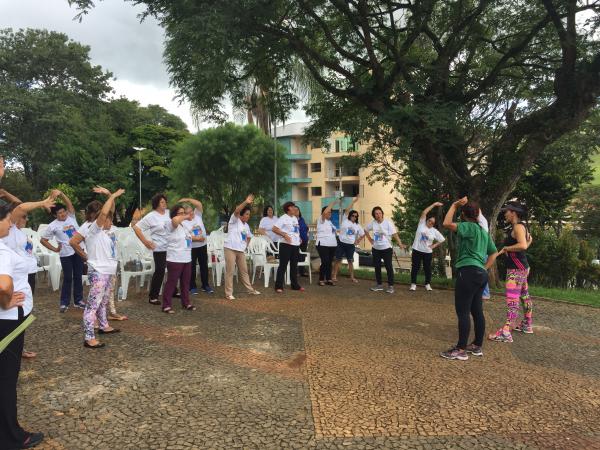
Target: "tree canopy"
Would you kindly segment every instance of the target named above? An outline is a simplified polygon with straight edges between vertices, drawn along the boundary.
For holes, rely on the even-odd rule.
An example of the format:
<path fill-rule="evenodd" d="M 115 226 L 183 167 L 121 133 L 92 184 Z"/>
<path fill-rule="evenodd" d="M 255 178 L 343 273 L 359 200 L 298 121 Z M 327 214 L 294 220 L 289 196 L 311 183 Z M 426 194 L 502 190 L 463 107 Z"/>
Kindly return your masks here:
<path fill-rule="evenodd" d="M 235 207 L 250 193 L 265 198 L 273 198 L 274 160 L 274 141 L 253 125 L 239 126 L 228 122 L 223 126 L 202 131 L 181 142 L 176 149 L 171 170 L 171 179 L 174 187 L 178 192 L 187 193 L 208 202 L 220 213 L 228 218 Z M 278 192 L 284 192 L 286 187 L 284 180 L 289 173 L 289 161 L 285 158 L 286 149 L 277 143 L 278 185 Z"/>

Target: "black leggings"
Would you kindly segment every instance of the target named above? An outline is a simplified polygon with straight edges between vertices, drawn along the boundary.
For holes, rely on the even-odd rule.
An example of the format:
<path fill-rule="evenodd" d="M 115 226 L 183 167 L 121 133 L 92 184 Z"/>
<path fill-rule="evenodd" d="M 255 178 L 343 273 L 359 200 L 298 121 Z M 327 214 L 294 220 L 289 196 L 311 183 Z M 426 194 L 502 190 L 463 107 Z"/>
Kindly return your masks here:
<path fill-rule="evenodd" d="M 32 294 L 35 294 L 36 281 L 36 277 L 37 273 L 32 273 L 28 274 L 28 284 L 30 285 L 32 292 Z"/>
<path fill-rule="evenodd" d="M 166 267 L 166 251 L 160 251 L 158 252 L 153 252 L 153 256 L 155 265 L 155 270 L 152 277 L 150 289 L 149 294 L 149 299 L 151 300 L 159 298 L 160 291 L 164 278 Z"/>
<path fill-rule="evenodd" d="M 488 281 L 488 276 L 487 271 L 479 267 L 472 266 L 458 268 L 455 286 L 455 307 L 458 320 L 458 325 L 459 337 L 457 347 L 464 350 L 467 345 L 470 332 L 470 314 L 473 318 L 475 333 L 475 339 L 473 343 L 478 346 L 482 345 L 485 332 L 485 320 L 483 312 L 482 293 Z"/>
<path fill-rule="evenodd" d="M 321 260 L 321 264 L 319 270 L 319 281 L 331 281 L 332 267 L 333 260 L 335 256 L 336 248 L 338 247 L 331 247 L 327 246 L 317 245 L 317 250 Z"/>
<path fill-rule="evenodd" d="M 279 242 L 279 265 L 277 271 L 275 286 L 275 289 L 284 289 L 284 281 L 288 263 L 290 264 L 290 268 L 291 288 L 298 291 L 301 287 L 298 282 L 297 275 L 298 275 L 297 271 L 299 254 L 299 247 L 282 242 Z"/>
<path fill-rule="evenodd" d="M 426 253 L 418 251 L 414 249 L 412 251 L 411 263 L 412 261 L 411 276 L 411 283 L 415 285 L 417 281 L 417 277 L 421 264 L 422 260 L 423 264 L 425 275 L 425 284 L 430 284 L 432 275 L 432 253 Z"/>
<path fill-rule="evenodd" d="M 197 289 L 196 280 L 196 264 L 198 263 L 200 267 L 201 287 L 204 289 L 209 288 L 208 273 L 207 246 L 205 245 L 201 247 L 192 248 L 191 255 L 192 258 L 190 289 Z"/>
<path fill-rule="evenodd" d="M 373 265 L 375 270 L 376 282 L 379 286 L 382 282 L 381 266 L 382 268 L 381 260 L 383 259 L 386 270 L 387 277 L 387 281 L 389 286 L 394 286 L 394 274 L 392 262 L 393 252 L 392 247 L 384 250 L 380 250 L 373 248 L 372 253 Z"/>

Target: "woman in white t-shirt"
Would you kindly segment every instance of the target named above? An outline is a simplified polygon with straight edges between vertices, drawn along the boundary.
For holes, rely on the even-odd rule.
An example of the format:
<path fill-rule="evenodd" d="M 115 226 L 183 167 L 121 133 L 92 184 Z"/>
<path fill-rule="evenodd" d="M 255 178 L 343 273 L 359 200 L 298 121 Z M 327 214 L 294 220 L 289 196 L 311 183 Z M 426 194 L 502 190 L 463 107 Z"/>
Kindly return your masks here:
<path fill-rule="evenodd" d="M 209 284 L 208 271 L 208 258 L 206 237 L 207 235 L 205 226 L 203 222 L 203 206 L 201 202 L 197 200 L 189 198 L 182 198 L 178 203 L 188 203 L 194 205 L 194 210 L 190 206 L 186 206 L 186 214 L 193 218 L 190 220 L 185 220 L 182 224 L 189 232 L 192 238 L 190 290 L 190 293 L 197 294 L 196 273 L 196 265 L 198 264 L 200 268 L 201 290 L 209 294 L 215 293 Z"/>
<path fill-rule="evenodd" d="M 269 237 L 272 241 L 276 243 L 280 240 L 280 236 L 272 231 L 273 226 L 277 222 L 278 218 L 274 213 L 273 207 L 269 205 L 264 207 L 263 216 L 260 221 L 258 229 L 258 233 Z"/>
<path fill-rule="evenodd" d="M 94 323 L 98 321 L 100 334 L 111 334 L 121 331 L 109 325 L 106 312 L 109 301 L 114 295 L 115 280 L 118 262 L 116 230 L 113 224 L 113 211 L 115 200 L 125 192 L 122 188 L 111 194 L 104 204 L 97 217 L 88 227 L 80 228 L 79 232 L 86 241 L 88 272 L 88 278 L 90 285 L 88 300 L 83 315 L 84 347 L 92 349 L 102 348 L 106 344 L 98 342 L 95 336 Z"/>
<path fill-rule="evenodd" d="M 317 221 L 316 247 L 321 261 L 319 272 L 319 285 L 323 286 L 326 284 L 332 286 L 336 284 L 332 280 L 332 266 L 337 246 L 336 228 L 331 221 L 332 209 L 333 205 L 337 203 L 338 199 L 323 208 L 321 214 Z"/>
<path fill-rule="evenodd" d="M 291 289 L 295 290 L 304 291 L 298 282 L 298 273 L 297 268 L 299 257 L 299 249 L 301 242 L 299 230 L 299 224 L 296 212 L 297 208 L 293 202 L 285 202 L 282 208 L 285 214 L 281 216 L 273 227 L 273 232 L 281 237 L 279 245 L 279 264 L 276 277 L 275 287 L 276 293 L 283 293 L 284 279 L 287 270 L 288 262 L 290 266 Z"/>
<path fill-rule="evenodd" d="M 352 282 L 358 283 L 358 280 L 354 277 L 353 262 L 355 247 L 365 237 L 365 232 L 358 222 L 359 218 L 359 213 L 351 208 L 359 198 L 355 197 L 350 205 L 344 211 L 343 215 L 347 217 L 343 219 L 339 234 L 339 240 L 336 252 L 336 259 L 333 271 L 333 281 L 337 282 L 337 276 L 341 262 L 345 257 L 348 262 L 349 275 Z"/>
<path fill-rule="evenodd" d="M 254 196 L 250 194 L 244 201 L 236 207 L 228 223 L 228 232 L 224 242 L 224 253 L 226 264 L 225 287 L 225 298 L 228 300 L 234 300 L 233 291 L 233 276 L 237 265 L 239 278 L 249 294 L 256 295 L 261 293 L 254 289 L 250 281 L 247 268 L 245 251 L 252 235 L 248 222 L 250 215 L 250 206 L 253 202 Z"/>
<path fill-rule="evenodd" d="M 420 217 L 414 240 L 412 247 L 411 263 L 411 283 L 410 290 L 415 292 L 418 273 L 422 262 L 425 274 L 425 286 L 426 290 L 431 291 L 432 263 L 433 250 L 442 244 L 445 240 L 442 234 L 434 227 L 436 219 L 432 216 L 428 218 L 428 215 L 434 208 L 443 206 L 441 202 L 436 202 L 424 209 Z"/>
<path fill-rule="evenodd" d="M 132 227 L 139 240 L 150 250 L 152 250 L 155 267 L 151 282 L 149 293 L 149 303 L 156 305 L 160 305 L 159 296 L 160 290 L 164 279 L 167 262 L 167 241 L 168 231 L 165 225 L 171 222 L 168 210 L 167 198 L 164 194 L 160 193 L 153 196 L 151 202 L 153 210 L 144 217 Z"/>
<path fill-rule="evenodd" d="M 75 213 L 75 209 L 70 200 L 65 194 L 58 190 L 54 190 L 52 195 L 56 197 L 61 197 L 65 204 L 56 204 L 51 210 L 51 214 L 56 218 L 48 226 L 42 235 L 40 241 L 41 244 L 53 252 L 59 253 L 63 276 L 63 280 L 60 299 L 60 312 L 63 313 L 67 311 L 70 305 L 71 291 L 73 294 L 73 300 L 75 307 L 83 309 L 85 305 L 83 301 L 83 287 L 82 283 L 83 267 L 83 262 L 71 247 L 68 242 L 79 228 Z M 49 239 L 54 239 L 57 243 L 56 247 L 49 243 Z"/>
<path fill-rule="evenodd" d="M 33 299 L 31 289 L 28 283 L 29 262 L 26 257 L 20 255 L 5 245 L 0 239 L 0 341 L 10 335 L 28 318 L 33 306 Z M 29 448 L 36 445 L 43 440 L 43 433 L 30 433 L 21 428 L 17 419 L 17 387 L 24 342 L 24 332 L 21 332 L 0 354 L 0 365 L 2 376 L 0 384 L 0 441 L 2 448 Z M 0 210 L 0 238 L 6 237 L 11 226 L 11 214 L 9 205 L 1 205 Z M 0 179 L 3 174 L 3 162 L 0 156 Z"/>
<path fill-rule="evenodd" d="M 190 220 L 193 218 L 190 214 L 186 214 L 185 207 L 178 203 L 170 209 L 169 216 L 171 220 L 163 225 L 167 233 L 167 249 L 166 253 L 167 277 L 163 292 L 163 296 L 162 311 L 169 314 L 175 313 L 172 309 L 172 299 L 176 291 L 178 281 L 180 286 L 181 303 L 183 308 L 187 310 L 192 311 L 196 309 L 190 302 L 190 292 L 191 262 L 192 238 L 191 233 L 181 224 L 186 220 Z"/>
<path fill-rule="evenodd" d="M 388 287 L 386 293 L 394 293 L 394 274 L 392 261 L 393 253 L 392 244 L 391 240 L 394 239 L 401 248 L 405 248 L 400 239 L 393 223 L 387 219 L 384 219 L 384 214 L 381 207 L 377 206 L 372 209 L 373 220 L 365 227 L 365 234 L 372 246 L 372 258 L 375 271 L 376 281 L 376 285 L 370 289 L 373 291 L 383 291 L 381 271 L 381 262 L 383 258 L 386 269 Z M 369 233 L 373 231 L 373 238 Z"/>

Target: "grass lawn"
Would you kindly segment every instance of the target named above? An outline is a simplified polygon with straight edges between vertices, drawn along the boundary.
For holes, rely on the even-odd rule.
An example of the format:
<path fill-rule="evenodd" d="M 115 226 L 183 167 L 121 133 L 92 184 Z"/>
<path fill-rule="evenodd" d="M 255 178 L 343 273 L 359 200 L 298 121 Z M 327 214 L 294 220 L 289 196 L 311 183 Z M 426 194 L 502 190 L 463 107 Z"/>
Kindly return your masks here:
<path fill-rule="evenodd" d="M 590 305 L 596 307 L 600 307 L 600 291 L 577 289 L 570 289 L 550 288 L 530 285 L 530 294 L 537 297 L 542 297 L 551 300 L 555 300 L 564 301 L 577 304 Z M 431 283 L 433 287 L 444 288 L 453 288 L 455 281 L 445 278 L 438 278 L 434 277 Z M 354 271 L 356 278 L 374 280 L 374 271 L 363 269 L 359 269 Z M 410 284 L 410 274 L 406 273 L 395 273 L 395 282 L 405 284 Z M 504 289 L 492 289 L 493 294 L 504 295 Z M 418 276 L 418 284 L 424 284 L 424 275 Z M 343 267 L 340 271 L 342 275 L 347 275 L 347 269 Z M 383 277 L 385 281 L 385 273 Z"/>
<path fill-rule="evenodd" d="M 592 165 L 595 169 L 595 173 L 594 174 L 595 178 L 594 179 L 591 183 L 594 185 L 600 185 L 600 153 L 595 155 L 592 158 Z"/>

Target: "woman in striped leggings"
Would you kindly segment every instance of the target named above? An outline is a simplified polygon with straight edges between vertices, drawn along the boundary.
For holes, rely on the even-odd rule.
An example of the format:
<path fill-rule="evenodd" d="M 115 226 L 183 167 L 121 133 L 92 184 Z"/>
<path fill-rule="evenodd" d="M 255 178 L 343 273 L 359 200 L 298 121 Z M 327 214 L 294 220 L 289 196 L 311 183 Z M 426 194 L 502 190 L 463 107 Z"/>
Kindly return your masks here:
<path fill-rule="evenodd" d="M 528 283 L 529 265 L 527 260 L 526 251 L 532 241 L 531 235 L 522 221 L 526 219 L 526 208 L 517 202 L 509 202 L 502 210 L 506 221 L 511 225 L 504 243 L 504 247 L 500 250 L 499 254 L 505 254 L 507 271 L 506 282 L 507 317 L 504 325 L 494 333 L 489 335 L 490 340 L 501 342 L 513 342 L 512 332 L 513 330 L 529 334 L 533 333 L 532 320 L 532 302 L 528 290 Z M 516 324 L 518 318 L 520 303 L 523 309 L 523 318 L 520 324 Z"/>

